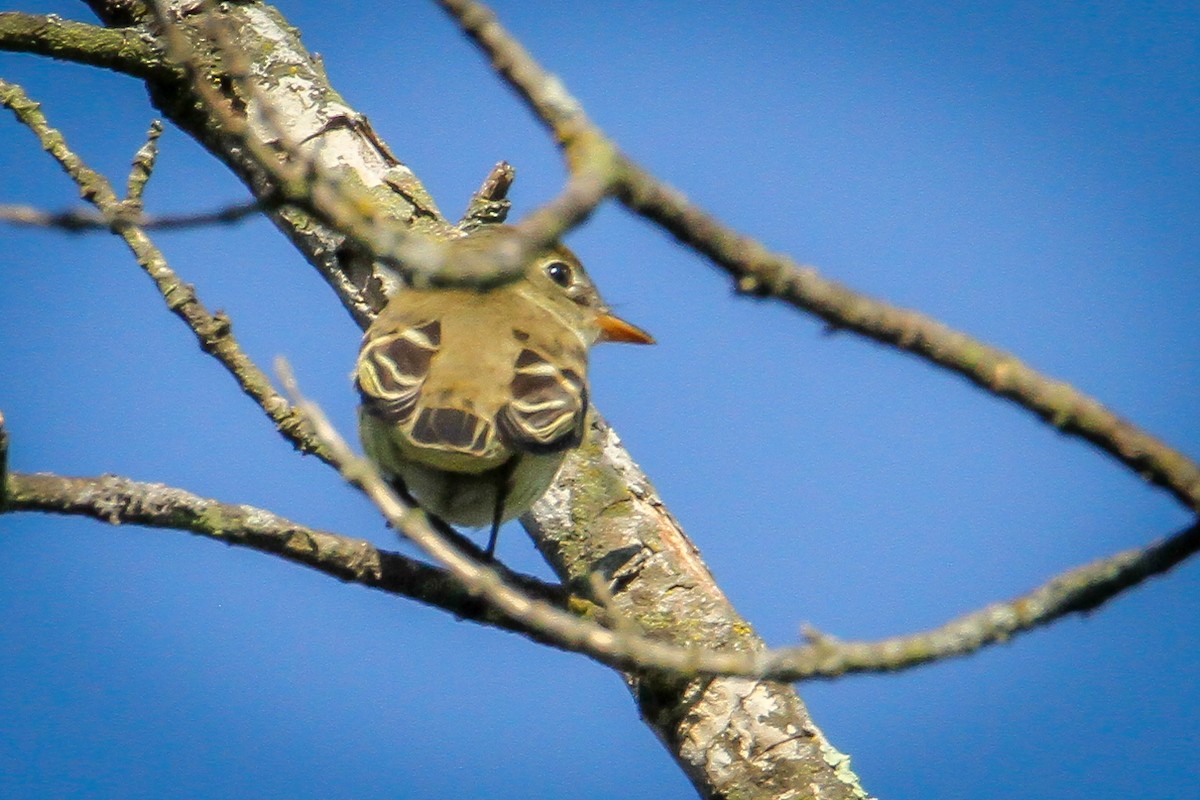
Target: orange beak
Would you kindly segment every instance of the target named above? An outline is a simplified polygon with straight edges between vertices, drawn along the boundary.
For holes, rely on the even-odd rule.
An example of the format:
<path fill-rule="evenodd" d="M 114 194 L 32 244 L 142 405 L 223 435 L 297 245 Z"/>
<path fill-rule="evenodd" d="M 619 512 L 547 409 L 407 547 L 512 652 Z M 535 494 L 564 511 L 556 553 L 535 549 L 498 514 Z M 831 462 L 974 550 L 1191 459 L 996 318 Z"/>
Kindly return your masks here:
<path fill-rule="evenodd" d="M 640 344 L 654 344 L 655 340 L 651 335 L 639 328 L 613 315 L 605 313 L 599 316 L 598 321 L 601 332 L 598 341 L 617 342 Z"/>

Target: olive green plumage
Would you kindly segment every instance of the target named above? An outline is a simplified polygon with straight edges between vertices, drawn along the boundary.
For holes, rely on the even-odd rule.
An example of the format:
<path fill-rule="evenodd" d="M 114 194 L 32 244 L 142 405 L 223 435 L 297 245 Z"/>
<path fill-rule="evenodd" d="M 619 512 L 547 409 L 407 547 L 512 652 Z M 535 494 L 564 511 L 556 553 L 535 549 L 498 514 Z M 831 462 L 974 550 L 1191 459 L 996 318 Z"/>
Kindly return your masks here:
<path fill-rule="evenodd" d="M 653 342 L 649 335 L 612 315 L 574 253 L 559 244 L 536 255 L 518 280 L 486 291 L 440 288 L 400 290 L 365 333 L 354 376 L 361 399 L 359 427 L 365 451 L 385 475 L 429 511 L 447 522 L 469 526 L 493 525 L 490 554 L 499 524 L 524 512 L 548 489 L 568 451 L 581 442 L 588 403 L 587 365 L 589 347 L 599 341 Z M 469 238 L 487 237 L 494 229 L 486 229 Z"/>

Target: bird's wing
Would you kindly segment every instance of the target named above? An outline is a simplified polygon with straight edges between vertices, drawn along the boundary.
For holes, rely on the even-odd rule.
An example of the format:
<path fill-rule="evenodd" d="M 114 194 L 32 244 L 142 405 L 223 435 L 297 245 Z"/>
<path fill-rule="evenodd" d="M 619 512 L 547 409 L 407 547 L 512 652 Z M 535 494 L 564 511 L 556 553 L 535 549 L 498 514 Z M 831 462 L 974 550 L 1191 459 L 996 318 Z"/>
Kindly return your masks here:
<path fill-rule="evenodd" d="M 452 404 L 435 405 L 422 395 L 434 361 L 441 347 L 441 323 L 435 319 L 403 325 L 387 333 L 368 337 L 360 353 L 355 378 L 364 411 L 392 428 L 406 442 L 421 453 L 419 460 L 441 468 L 459 471 L 488 466 L 474 459 L 497 457 L 501 448 L 493 424 L 470 408 L 456 407 Z"/>
<path fill-rule="evenodd" d="M 566 352 L 553 360 L 528 346 L 520 350 L 514 365 L 514 372 L 510 387 L 511 399 L 497 412 L 496 423 L 502 440 L 512 449 L 538 453 L 556 452 L 577 446 L 581 442 L 588 401 L 586 379 L 586 352 Z"/>
<path fill-rule="evenodd" d="M 366 411 L 380 420 L 398 426 L 406 426 L 411 420 L 418 403 L 422 386 L 428 375 L 433 357 L 438 353 L 441 342 L 441 325 L 437 319 L 403 327 L 385 334 L 368 336 L 360 352 L 355 375 L 355 383 Z"/>

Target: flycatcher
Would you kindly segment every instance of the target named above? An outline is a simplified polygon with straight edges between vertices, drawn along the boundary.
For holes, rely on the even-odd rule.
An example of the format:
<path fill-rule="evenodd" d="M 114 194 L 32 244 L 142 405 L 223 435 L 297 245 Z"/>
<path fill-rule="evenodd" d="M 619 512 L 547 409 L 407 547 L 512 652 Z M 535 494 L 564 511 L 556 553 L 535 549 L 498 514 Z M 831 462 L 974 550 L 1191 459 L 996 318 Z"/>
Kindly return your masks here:
<path fill-rule="evenodd" d="M 588 404 L 587 362 L 589 346 L 601 341 L 653 344 L 652 336 L 612 314 L 575 255 L 561 244 L 535 255 L 519 279 L 494 289 L 404 288 L 393 297 L 366 332 L 356 366 L 355 383 L 361 398 L 359 429 L 365 452 L 396 487 L 446 522 L 473 527 L 492 525 L 486 553 L 493 554 L 500 524 L 523 513 L 546 492 L 569 451 L 582 441 Z M 492 226 L 470 235 L 483 242 L 498 229 Z"/>

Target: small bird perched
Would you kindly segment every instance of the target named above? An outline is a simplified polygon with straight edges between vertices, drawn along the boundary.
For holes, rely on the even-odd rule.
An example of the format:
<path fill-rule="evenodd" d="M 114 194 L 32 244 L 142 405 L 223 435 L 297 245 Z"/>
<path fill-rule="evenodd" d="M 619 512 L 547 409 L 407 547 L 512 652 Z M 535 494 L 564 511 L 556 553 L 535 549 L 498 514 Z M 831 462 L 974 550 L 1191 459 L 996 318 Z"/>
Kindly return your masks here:
<path fill-rule="evenodd" d="M 653 344 L 652 336 L 612 314 L 575 255 L 560 244 L 536 254 L 518 280 L 484 291 L 462 288 L 402 289 L 392 298 L 364 335 L 354 377 L 360 397 L 359 430 L 365 452 L 397 489 L 414 497 L 423 508 L 447 522 L 475 527 L 492 525 L 486 553 L 493 554 L 500 524 L 524 512 L 545 493 L 569 451 L 582 441 L 588 401 L 587 364 L 589 346 L 601 341 Z M 481 244 L 504 228 L 494 225 L 470 235 Z"/>

